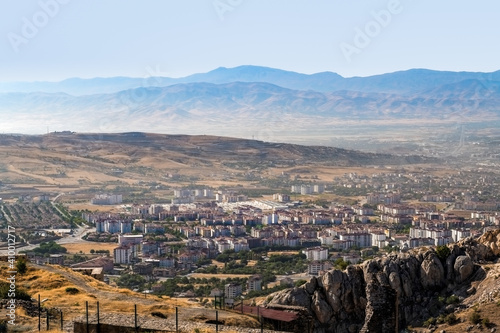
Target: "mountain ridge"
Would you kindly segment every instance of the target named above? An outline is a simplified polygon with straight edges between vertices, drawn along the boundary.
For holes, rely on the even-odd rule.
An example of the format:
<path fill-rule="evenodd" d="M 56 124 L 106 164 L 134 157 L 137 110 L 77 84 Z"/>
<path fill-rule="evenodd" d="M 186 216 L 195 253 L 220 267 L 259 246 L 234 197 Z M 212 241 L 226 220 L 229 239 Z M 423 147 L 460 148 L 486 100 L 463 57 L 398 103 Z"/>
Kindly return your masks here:
<path fill-rule="evenodd" d="M 364 78 L 344 78 L 328 72 L 309 75 L 256 66 L 241 66 L 236 68 L 220 68 L 210 72 L 179 79 L 159 78 L 138 79 L 124 78 L 98 78 L 90 80 L 70 79 L 61 83 L 54 83 L 48 90 L 68 90 L 61 92 L 21 92 L 0 93 L 0 116 L 7 120 L 0 128 L 3 132 L 44 133 L 47 127 L 59 131 L 68 130 L 80 132 L 110 132 L 141 131 L 146 132 L 225 135 L 250 138 L 255 137 L 265 141 L 313 143 L 319 139 L 322 144 L 334 145 L 338 138 L 348 138 L 352 143 L 352 135 L 348 130 L 364 133 L 368 130 L 373 137 L 412 132 L 420 141 L 423 130 L 430 134 L 423 137 L 425 145 L 431 137 L 453 134 L 456 127 L 471 124 L 476 128 L 486 128 L 495 135 L 500 117 L 500 73 L 442 72 L 418 69 Z M 75 91 L 94 94 L 71 94 Z M 7 86 L 0 84 L 0 91 Z M 214 82 L 197 82 L 201 80 Z"/>
<path fill-rule="evenodd" d="M 261 66 L 244 65 L 232 68 L 220 67 L 205 73 L 198 73 L 179 78 L 174 78 L 153 76 L 144 78 L 137 78 L 120 76 L 116 77 L 83 79 L 79 78 L 69 78 L 61 81 L 53 82 L 38 81 L 34 82 L 0 82 L 0 92 L 64 92 L 75 95 L 95 94 L 100 92 L 111 93 L 134 88 L 152 86 L 167 86 L 180 83 L 204 82 L 222 84 L 236 81 L 249 82 L 263 82 L 272 83 L 286 88 L 298 90 L 314 90 L 322 92 L 328 92 L 340 90 L 349 90 L 369 92 L 407 93 L 427 89 L 441 85 L 460 81 L 465 79 L 500 80 L 500 71 L 490 72 L 463 72 L 440 71 L 425 69 L 412 69 L 364 77 L 350 77 L 346 78 L 334 72 L 323 72 L 307 74 Z"/>
<path fill-rule="evenodd" d="M 65 93 L 0 93 L 1 109 L 7 112 L 13 108 L 37 110 L 49 107 L 56 110 L 70 107 L 72 103 L 75 109 L 84 112 L 86 107 L 98 108 L 100 105 L 109 109 L 127 107 L 132 114 L 137 108 L 144 109 L 148 108 L 152 111 L 163 110 L 170 108 L 181 109 L 187 112 L 219 109 L 217 110 L 236 113 L 247 108 L 260 111 L 280 110 L 285 113 L 316 115 L 321 114 L 330 116 L 347 115 L 360 115 L 367 118 L 383 114 L 385 110 L 389 110 L 393 117 L 412 117 L 417 109 L 422 117 L 432 114 L 427 112 L 439 108 L 442 114 L 468 108 L 475 112 L 486 111 L 499 112 L 498 103 L 500 99 L 500 82 L 494 81 L 485 82 L 473 79 L 443 86 L 427 91 L 423 94 L 401 95 L 394 94 L 343 90 L 325 93 L 308 90 L 295 90 L 264 82 L 233 82 L 221 84 L 205 83 L 184 83 L 161 87 L 143 87 L 125 90 L 117 93 L 76 96 Z"/>

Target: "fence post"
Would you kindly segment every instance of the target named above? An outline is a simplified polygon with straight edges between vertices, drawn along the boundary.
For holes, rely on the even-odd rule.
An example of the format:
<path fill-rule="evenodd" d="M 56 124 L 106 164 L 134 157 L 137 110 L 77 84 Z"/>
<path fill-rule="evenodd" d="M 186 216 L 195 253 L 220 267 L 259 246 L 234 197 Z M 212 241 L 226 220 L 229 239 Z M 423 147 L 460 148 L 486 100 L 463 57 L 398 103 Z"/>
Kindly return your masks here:
<path fill-rule="evenodd" d="M 48 331 L 50 329 L 49 324 L 49 311 L 47 308 L 46 315 L 46 330 Z"/>
<path fill-rule="evenodd" d="M 64 311 L 60 310 L 60 328 L 62 332 L 63 330 L 63 312 Z"/>
<path fill-rule="evenodd" d="M 88 301 L 86 301 L 86 332 L 89 333 L 89 324 L 88 309 Z"/>
<path fill-rule="evenodd" d="M 218 312 L 216 309 L 216 332 L 218 332 Z"/>
<path fill-rule="evenodd" d="M 137 304 L 134 304 L 134 326 L 136 333 L 138 329 L 137 320 Z"/>
<path fill-rule="evenodd" d="M 176 313 L 176 333 L 178 333 L 178 307 L 176 307 L 175 310 L 176 310 L 175 315 Z"/>
<path fill-rule="evenodd" d="M 38 296 L 38 331 L 41 331 L 41 312 L 40 297 L 40 293 Z"/>
<path fill-rule="evenodd" d="M 100 320 L 99 305 L 99 301 L 97 301 L 97 333 L 100 333 Z"/>

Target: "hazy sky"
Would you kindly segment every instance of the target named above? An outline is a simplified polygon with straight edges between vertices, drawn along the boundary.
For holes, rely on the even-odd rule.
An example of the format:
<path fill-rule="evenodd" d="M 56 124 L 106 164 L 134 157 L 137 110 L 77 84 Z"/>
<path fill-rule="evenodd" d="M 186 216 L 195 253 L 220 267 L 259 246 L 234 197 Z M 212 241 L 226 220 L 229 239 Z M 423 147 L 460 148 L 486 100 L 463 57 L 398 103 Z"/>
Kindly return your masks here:
<path fill-rule="evenodd" d="M 60 80 L 71 77 L 147 76 L 154 75 L 177 77 L 211 70 L 221 66 L 228 67 L 251 64 L 272 67 L 306 73 L 333 71 L 345 76 L 364 76 L 414 68 L 460 71 L 494 71 L 500 69 L 500 25 L 498 18 L 500 11 L 500 1 L 428 0 L 150 0 L 128 0 L 3 0 L 0 5 L 0 81 Z"/>

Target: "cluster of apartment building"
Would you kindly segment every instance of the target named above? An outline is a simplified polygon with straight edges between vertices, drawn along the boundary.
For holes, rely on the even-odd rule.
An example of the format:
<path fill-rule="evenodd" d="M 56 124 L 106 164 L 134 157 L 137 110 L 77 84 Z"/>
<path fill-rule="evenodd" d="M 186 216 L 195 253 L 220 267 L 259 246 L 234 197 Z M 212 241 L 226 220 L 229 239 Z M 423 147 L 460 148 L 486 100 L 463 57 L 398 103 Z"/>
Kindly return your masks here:
<path fill-rule="evenodd" d="M 300 185 L 292 185 L 291 188 L 291 193 L 299 193 L 302 195 L 306 195 L 314 193 L 323 193 L 325 190 L 325 185 L 323 184 L 304 184 Z"/>
<path fill-rule="evenodd" d="M 391 192 L 387 193 L 372 193 L 366 196 L 366 202 L 369 204 L 377 204 L 381 203 L 386 204 L 397 204 L 401 202 L 401 194 L 396 192 L 395 193 Z"/>
<path fill-rule="evenodd" d="M 120 194 L 97 194 L 91 200 L 91 204 L 98 205 L 112 205 L 121 204 L 122 202 L 122 195 Z"/>
<path fill-rule="evenodd" d="M 222 202 L 229 203 L 246 201 L 248 197 L 237 192 L 233 191 L 219 190 L 215 191 L 211 189 L 191 189 L 181 188 L 179 189 L 174 189 L 174 197 L 171 202 L 173 204 L 181 204 L 192 203 L 197 200 L 208 199 L 215 199 L 216 202 Z"/>
<path fill-rule="evenodd" d="M 95 223 L 97 233 L 119 233 L 119 245 L 113 252 L 114 262 L 118 264 L 134 264 L 138 271 L 158 276 L 173 276 L 187 272 L 195 268 L 198 261 L 203 258 L 212 258 L 228 250 L 246 251 L 259 247 L 283 246 L 303 249 L 310 264 L 307 271 L 314 274 L 328 267 L 329 251 L 346 251 L 353 249 L 383 248 L 387 246 L 398 246 L 401 250 L 424 245 L 443 245 L 475 234 L 471 229 L 493 224 L 500 224 L 496 213 L 473 213 L 469 221 L 450 214 L 438 212 L 434 204 L 401 204 L 399 192 L 371 193 L 366 199 L 373 204 L 350 206 L 333 204 L 327 209 L 303 209 L 276 204 L 269 201 L 236 203 L 232 206 L 212 201 L 178 205 L 131 205 L 128 217 L 106 214 L 83 214 L 86 220 Z M 165 235 L 173 230 L 188 238 L 184 248 L 176 252 L 162 241 L 156 241 L 150 236 Z M 395 230 L 401 225 L 411 226 L 409 234 L 396 234 Z M 192 190 L 177 195 L 193 194 Z M 133 230 L 140 235 L 129 235 Z M 384 224 L 369 223 L 377 220 Z M 374 203 L 378 203 L 376 216 Z M 228 192 L 221 195 L 234 195 Z"/>

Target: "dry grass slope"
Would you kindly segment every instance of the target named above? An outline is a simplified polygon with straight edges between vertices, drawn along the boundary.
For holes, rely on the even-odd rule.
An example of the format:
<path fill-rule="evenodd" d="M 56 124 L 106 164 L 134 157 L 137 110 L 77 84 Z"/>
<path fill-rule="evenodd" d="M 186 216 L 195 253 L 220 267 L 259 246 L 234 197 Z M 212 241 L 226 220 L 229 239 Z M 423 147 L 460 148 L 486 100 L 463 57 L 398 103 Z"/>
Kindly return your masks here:
<path fill-rule="evenodd" d="M 431 162 L 421 157 L 402 157 L 383 154 L 372 154 L 329 147 L 293 145 L 223 137 L 149 134 L 143 133 L 97 134 L 52 133 L 47 135 L 25 136 L 0 135 L 0 169 L 3 173 L 4 179 L 21 184 L 40 184 L 58 186 L 81 186 L 111 182 L 120 182 L 124 184 L 136 184 L 138 180 L 161 179 L 166 174 L 176 174 L 187 177 L 196 177 L 202 181 L 225 181 L 234 173 L 264 168 L 269 170 L 293 168 L 313 168 L 330 180 L 332 175 L 331 169 L 359 166 L 376 165 L 402 165 Z"/>
<path fill-rule="evenodd" d="M 17 276 L 17 286 L 26 290 L 35 300 L 39 294 L 45 308 L 55 308 L 63 310 L 65 322 L 68 322 L 85 314 L 85 302 L 89 302 L 89 312 L 95 313 L 98 300 L 101 314 L 120 313 L 132 316 L 134 312 L 134 304 L 137 304 L 139 314 L 150 316 L 152 312 L 159 312 L 168 317 L 172 317 L 175 312 L 175 307 L 179 307 L 180 321 L 198 323 L 194 326 L 199 328 L 199 332 L 215 332 L 212 328 L 205 326 L 204 320 L 200 320 L 200 313 L 204 314 L 208 319 L 212 319 L 213 310 L 202 308 L 197 304 L 184 299 L 172 299 L 168 297 L 147 296 L 124 289 L 114 288 L 92 278 L 75 272 L 68 268 L 56 266 L 49 266 L 33 267 L 31 264 L 26 274 Z M 18 307 L 16 311 L 16 323 L 21 332 L 30 332 L 37 331 L 38 318 L 27 315 L 22 307 Z M 258 327 L 256 319 L 228 312 L 220 312 L 219 317 L 228 325 L 251 327 Z M 0 263 L 0 275 L 5 276 L 7 269 L 6 263 Z M 68 288 L 75 288 L 79 291 L 75 293 L 68 292 Z M 1 310 L 0 315 L 4 316 L 6 310 Z M 232 332 L 227 327 L 223 331 Z M 50 332 L 60 332 L 58 329 Z M 193 330 L 184 331 L 195 332 Z"/>

